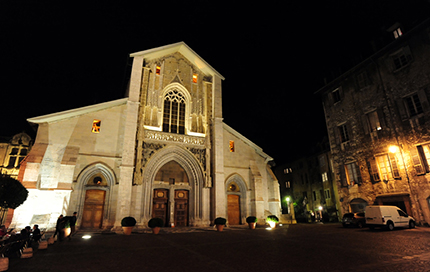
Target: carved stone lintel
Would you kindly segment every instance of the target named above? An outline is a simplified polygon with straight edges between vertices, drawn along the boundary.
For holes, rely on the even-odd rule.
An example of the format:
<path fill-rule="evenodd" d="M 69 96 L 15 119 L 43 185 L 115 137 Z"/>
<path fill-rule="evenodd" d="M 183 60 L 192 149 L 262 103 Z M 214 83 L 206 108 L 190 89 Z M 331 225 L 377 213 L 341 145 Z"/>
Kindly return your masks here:
<path fill-rule="evenodd" d="M 205 147 L 205 143 L 206 141 L 204 137 L 199 137 L 179 134 L 167 133 L 157 131 L 145 130 L 144 134 L 144 138 L 145 142 L 152 141 L 171 142 L 188 145 L 188 146 L 192 146 Z"/>

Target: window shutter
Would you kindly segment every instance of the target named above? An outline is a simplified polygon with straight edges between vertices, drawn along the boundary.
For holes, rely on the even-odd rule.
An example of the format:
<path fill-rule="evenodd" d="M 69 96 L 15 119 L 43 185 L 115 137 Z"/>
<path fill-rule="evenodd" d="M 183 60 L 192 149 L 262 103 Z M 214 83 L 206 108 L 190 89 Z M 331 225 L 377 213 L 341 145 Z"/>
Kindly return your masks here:
<path fill-rule="evenodd" d="M 367 161 L 367 164 L 369 171 L 372 183 L 376 183 L 381 181 L 378 170 L 374 156 Z"/>
<path fill-rule="evenodd" d="M 419 154 L 417 148 L 418 147 L 414 147 L 410 149 L 411 159 L 412 157 L 412 162 L 413 164 L 417 175 L 420 175 L 425 174 L 425 170 Z"/>
<path fill-rule="evenodd" d="M 378 110 L 377 108 L 377 113 L 380 125 L 382 129 L 383 130 L 387 129 L 386 125 L 385 118 L 383 111 L 382 107 L 381 109 L 380 107 Z"/>
<path fill-rule="evenodd" d="M 424 89 L 422 89 L 417 92 L 417 93 L 422 106 L 424 112 L 429 110 L 429 105 L 426 94 Z"/>
<path fill-rule="evenodd" d="M 340 173 L 341 183 L 343 187 L 349 186 L 348 185 L 348 181 L 347 181 L 345 165 L 342 165 L 340 168 Z"/>
<path fill-rule="evenodd" d="M 400 116 L 401 120 L 404 121 L 402 120 L 407 120 L 408 118 L 408 116 L 404 102 L 404 100 L 402 99 L 398 99 L 397 101 L 396 99 L 397 106 Z"/>
<path fill-rule="evenodd" d="M 398 166 L 396 159 L 397 158 L 393 155 L 395 154 L 389 154 L 390 161 L 392 170 L 393 177 L 396 179 L 401 178 Z"/>
<path fill-rule="evenodd" d="M 366 135 L 370 133 L 368 121 L 368 119 L 367 115 L 363 115 L 362 118 L 362 123 L 364 131 L 364 132 Z"/>

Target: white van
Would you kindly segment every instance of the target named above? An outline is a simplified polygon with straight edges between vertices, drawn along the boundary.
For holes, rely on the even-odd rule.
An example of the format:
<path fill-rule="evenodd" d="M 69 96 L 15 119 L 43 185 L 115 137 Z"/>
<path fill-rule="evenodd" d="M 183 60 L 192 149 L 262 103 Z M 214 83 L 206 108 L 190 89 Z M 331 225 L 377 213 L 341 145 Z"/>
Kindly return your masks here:
<path fill-rule="evenodd" d="M 399 208 L 395 206 L 386 206 L 380 205 L 382 206 L 366 206 L 365 211 L 366 224 L 369 228 L 373 229 L 375 227 L 386 227 L 390 230 L 392 230 L 396 227 L 404 227 L 415 228 L 415 220 Z"/>

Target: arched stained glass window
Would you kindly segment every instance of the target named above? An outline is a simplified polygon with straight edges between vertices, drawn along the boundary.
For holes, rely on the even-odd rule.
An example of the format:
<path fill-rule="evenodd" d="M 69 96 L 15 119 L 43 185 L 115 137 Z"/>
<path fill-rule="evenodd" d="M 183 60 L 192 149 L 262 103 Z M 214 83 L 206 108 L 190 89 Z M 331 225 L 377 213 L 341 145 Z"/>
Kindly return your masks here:
<path fill-rule="evenodd" d="M 179 91 L 175 90 L 172 90 L 165 94 L 164 100 L 163 121 L 163 132 L 176 133 L 181 134 L 185 134 L 185 99 L 183 95 Z"/>

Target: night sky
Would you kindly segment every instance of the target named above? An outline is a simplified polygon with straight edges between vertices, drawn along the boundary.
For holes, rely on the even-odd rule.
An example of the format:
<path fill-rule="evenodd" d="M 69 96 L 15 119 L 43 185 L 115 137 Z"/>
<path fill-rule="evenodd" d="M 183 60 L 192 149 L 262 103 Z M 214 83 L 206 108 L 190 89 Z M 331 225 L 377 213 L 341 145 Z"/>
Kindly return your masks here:
<path fill-rule="evenodd" d="M 79 6 L 77 2 L 51 1 L 0 1 L 0 57 L 1 119 L 0 136 L 11 136 L 19 132 L 32 130 L 26 121 L 28 118 L 123 98 L 127 82 L 127 57 L 131 53 L 183 41 L 226 78 L 223 84 L 223 100 L 224 122 L 259 146 L 278 163 L 303 155 L 326 135 L 323 111 L 319 97 L 313 94 L 327 81 L 371 53 L 370 40 L 382 35 L 382 26 L 388 27 L 397 21 L 413 21 L 430 13 L 427 1 L 374 0 L 340 1 L 320 1 L 316 4 L 308 1 L 232 1 L 143 1 L 140 5 L 133 1 L 91 1 Z"/>

